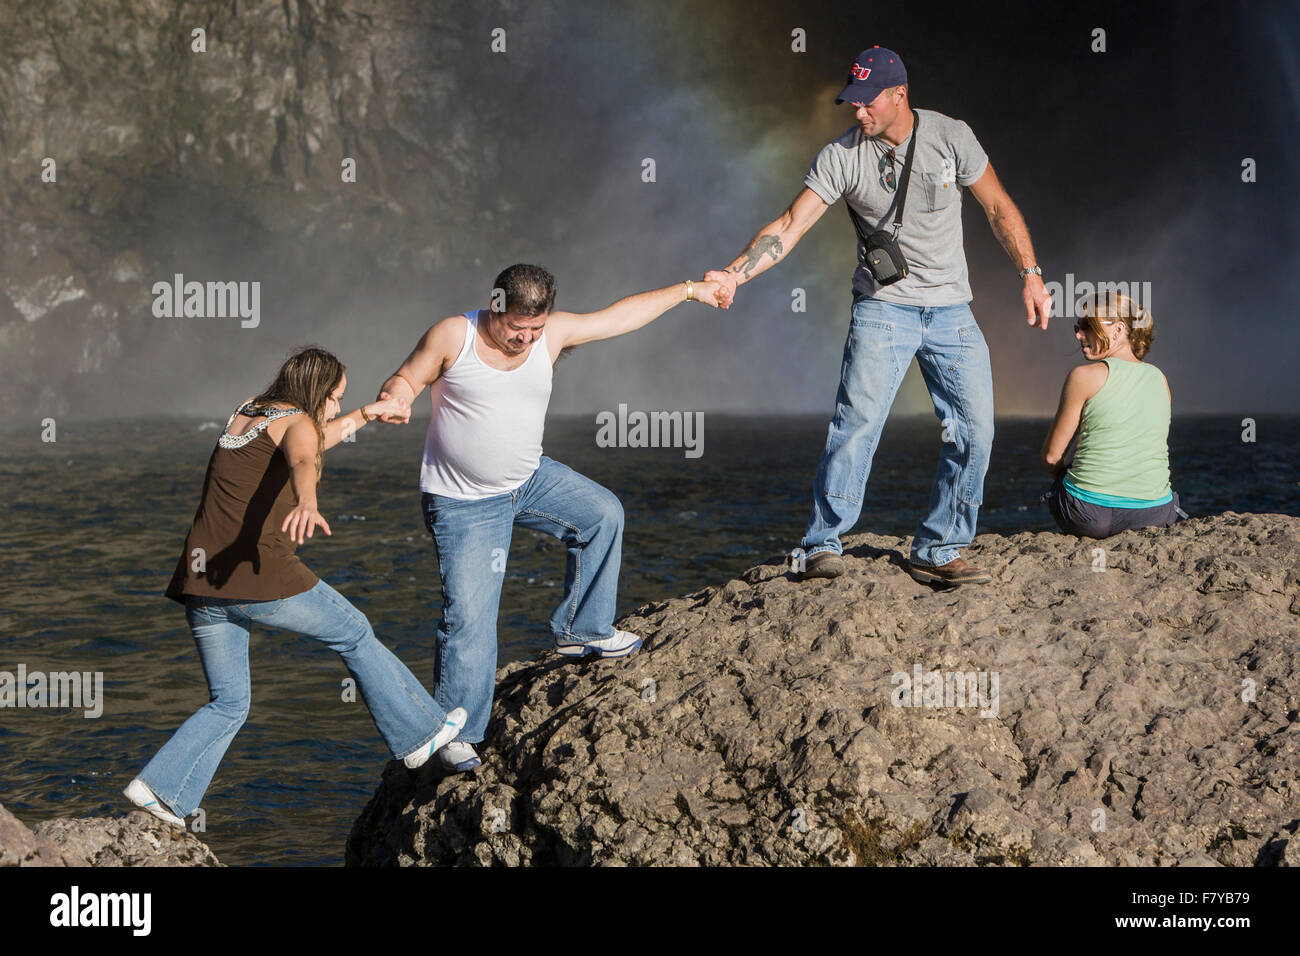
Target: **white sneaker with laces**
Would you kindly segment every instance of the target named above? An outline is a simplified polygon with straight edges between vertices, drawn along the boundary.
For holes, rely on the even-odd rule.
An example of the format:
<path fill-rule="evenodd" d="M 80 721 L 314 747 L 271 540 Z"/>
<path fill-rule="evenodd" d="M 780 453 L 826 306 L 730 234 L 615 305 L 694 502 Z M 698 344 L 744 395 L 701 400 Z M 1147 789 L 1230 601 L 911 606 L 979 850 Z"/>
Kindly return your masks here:
<path fill-rule="evenodd" d="M 128 784 L 123 793 L 135 806 L 148 812 L 163 821 L 184 830 L 186 825 L 184 820 L 167 809 L 143 780 L 137 777 Z"/>
<path fill-rule="evenodd" d="M 472 744 L 457 741 L 453 741 L 442 748 L 438 753 L 439 759 L 444 769 L 452 773 L 470 771 L 475 769 L 481 765 L 481 761 Z"/>
<path fill-rule="evenodd" d="M 407 768 L 413 770 L 417 769 L 424 765 L 433 754 L 453 740 L 467 722 L 467 713 L 464 708 L 455 708 L 447 714 L 443 727 L 428 744 L 404 758 L 404 763 Z"/>
<path fill-rule="evenodd" d="M 564 656 L 582 658 L 588 657 L 603 658 L 613 658 L 622 657 L 630 654 L 642 646 L 642 639 L 634 634 L 616 629 L 613 635 L 607 638 L 584 642 L 561 638 L 556 638 L 554 644 L 556 652 Z"/>

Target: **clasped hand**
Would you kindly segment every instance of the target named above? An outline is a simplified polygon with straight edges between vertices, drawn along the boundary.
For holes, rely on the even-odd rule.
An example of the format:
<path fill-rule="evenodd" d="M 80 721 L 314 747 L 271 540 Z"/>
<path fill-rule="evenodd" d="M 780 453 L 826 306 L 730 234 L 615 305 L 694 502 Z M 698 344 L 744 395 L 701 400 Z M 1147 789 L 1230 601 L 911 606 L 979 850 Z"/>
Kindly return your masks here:
<path fill-rule="evenodd" d="M 733 301 L 738 284 L 736 276 L 730 272 L 718 270 L 711 270 L 704 275 L 705 280 L 715 285 L 716 289 L 714 295 L 718 306 L 725 309 L 730 307 Z"/>
<path fill-rule="evenodd" d="M 693 300 L 698 301 L 711 308 L 727 308 L 730 304 L 729 298 L 724 296 L 722 286 L 715 281 L 711 281 L 707 275 L 704 280 L 694 280 L 692 290 Z"/>
<path fill-rule="evenodd" d="M 399 396 L 394 396 L 386 391 L 381 391 L 378 401 L 368 406 L 369 412 L 377 417 L 379 421 L 390 424 L 402 424 L 409 423 L 411 410 L 410 402 Z"/>

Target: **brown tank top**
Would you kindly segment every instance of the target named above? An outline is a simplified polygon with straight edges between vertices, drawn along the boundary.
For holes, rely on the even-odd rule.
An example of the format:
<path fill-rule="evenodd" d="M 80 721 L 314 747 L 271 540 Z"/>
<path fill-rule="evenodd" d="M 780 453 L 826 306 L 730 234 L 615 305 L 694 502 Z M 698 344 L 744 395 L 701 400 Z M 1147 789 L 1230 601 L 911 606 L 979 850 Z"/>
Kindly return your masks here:
<path fill-rule="evenodd" d="M 299 594 L 314 587 L 319 579 L 294 554 L 296 546 L 280 528 L 297 501 L 290 480 L 290 466 L 265 428 L 274 420 L 293 414 L 301 414 L 300 410 L 271 409 L 264 420 L 239 437 L 226 434 L 236 415 L 232 415 L 209 460 L 202 496 L 166 596 L 184 604 L 186 594 L 256 602 L 276 600 Z M 235 413 L 254 417 L 260 412 L 248 403 Z"/>

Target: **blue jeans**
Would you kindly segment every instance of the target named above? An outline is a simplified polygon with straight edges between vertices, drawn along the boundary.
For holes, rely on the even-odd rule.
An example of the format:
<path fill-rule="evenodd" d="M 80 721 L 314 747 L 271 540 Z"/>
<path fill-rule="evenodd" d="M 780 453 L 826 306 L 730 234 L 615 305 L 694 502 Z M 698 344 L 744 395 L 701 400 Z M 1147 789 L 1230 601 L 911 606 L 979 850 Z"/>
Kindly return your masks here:
<path fill-rule="evenodd" d="M 436 642 L 434 696 L 442 707 L 452 701 L 468 710 L 467 724 L 457 739 L 469 743 L 480 743 L 485 734 L 492 705 L 497 657 L 497 619 L 506 561 L 514 524 L 562 539 L 568 550 L 563 598 L 549 619 L 552 635 L 581 642 L 612 637 L 624 518 L 620 501 L 611 491 L 543 455 L 538 468 L 517 490 L 482 499 L 462 500 L 426 492 L 421 496 L 426 526 L 434 536 L 440 568 L 443 609 Z"/>
<path fill-rule="evenodd" d="M 138 775 L 165 805 L 184 818 L 198 807 L 229 744 L 246 719 L 251 701 L 249 662 L 249 629 L 255 625 L 282 628 L 317 639 L 341 655 L 390 751 L 400 759 L 427 745 L 442 727 L 447 715 L 406 667 L 376 637 L 365 615 L 322 579 L 311 590 L 283 599 L 260 603 L 192 596 L 187 598 L 186 612 L 209 688 L 210 701 L 185 722 Z"/>
<path fill-rule="evenodd" d="M 848 532 L 859 518 L 867 481 L 879 437 L 903 376 L 915 355 L 942 427 L 939 467 L 930 497 L 929 512 L 914 532 L 910 558 L 915 564 L 937 566 L 953 560 L 974 537 L 994 431 L 992 378 L 988 348 L 967 304 L 938 307 L 903 306 L 856 295 L 844 353 L 835 410 L 815 480 L 813 511 L 801 546 L 808 555 L 826 551 L 842 553 L 841 535 Z"/>

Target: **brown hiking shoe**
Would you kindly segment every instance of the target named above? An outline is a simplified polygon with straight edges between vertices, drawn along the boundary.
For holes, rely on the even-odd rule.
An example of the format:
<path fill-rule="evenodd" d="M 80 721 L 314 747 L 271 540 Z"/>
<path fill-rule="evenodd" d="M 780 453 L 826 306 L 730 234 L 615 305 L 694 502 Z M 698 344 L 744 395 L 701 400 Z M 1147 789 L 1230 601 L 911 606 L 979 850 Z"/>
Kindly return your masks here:
<path fill-rule="evenodd" d="M 806 559 L 803 572 L 796 572 L 798 580 L 805 580 L 815 578 L 832 578 L 841 574 L 844 569 L 844 562 L 842 556 L 834 552 L 826 551 L 816 554 Z"/>
<path fill-rule="evenodd" d="M 912 578 L 922 583 L 954 585 L 989 583 L 992 575 L 959 557 L 941 566 L 920 565 L 909 561 L 908 571 Z"/>

